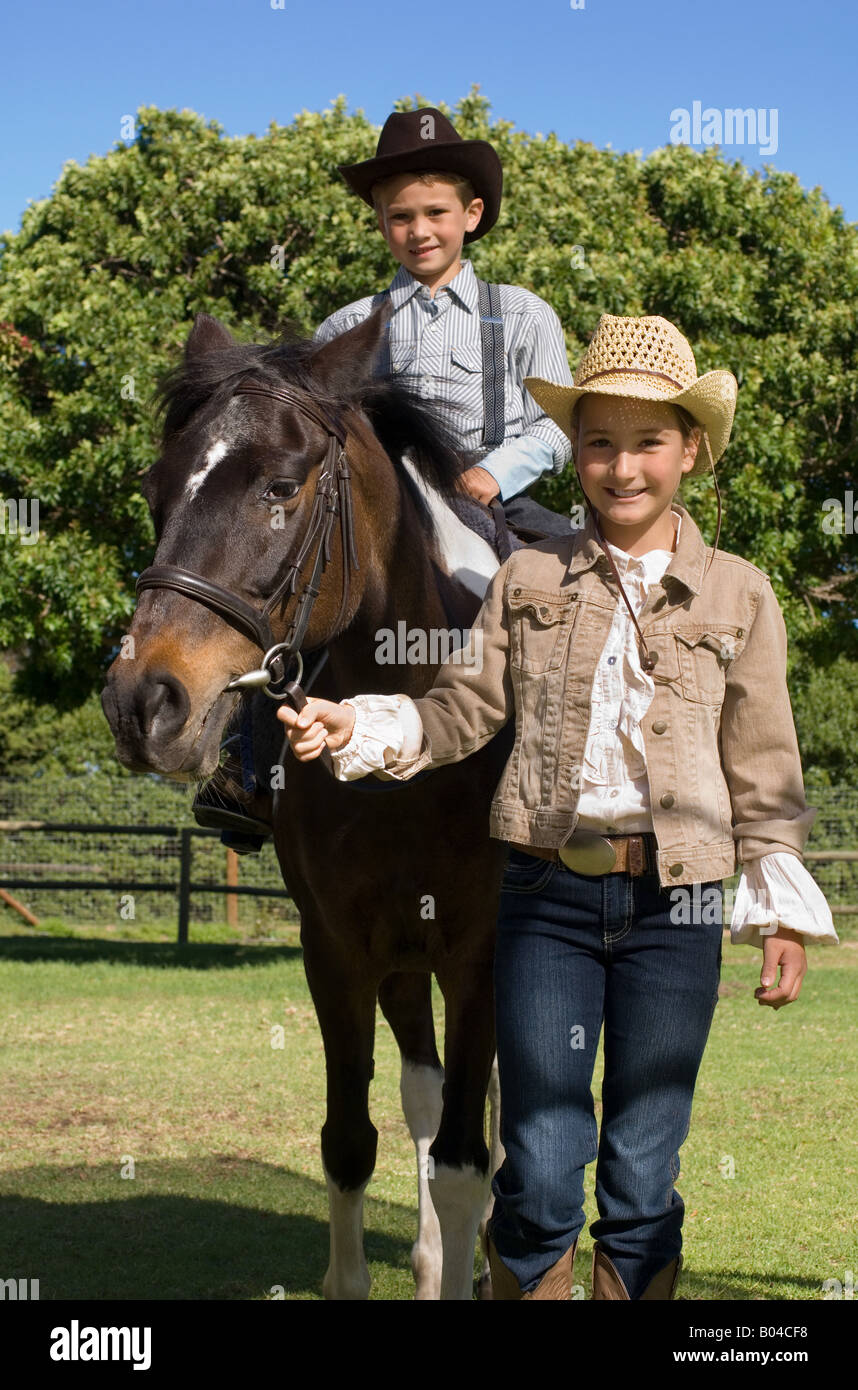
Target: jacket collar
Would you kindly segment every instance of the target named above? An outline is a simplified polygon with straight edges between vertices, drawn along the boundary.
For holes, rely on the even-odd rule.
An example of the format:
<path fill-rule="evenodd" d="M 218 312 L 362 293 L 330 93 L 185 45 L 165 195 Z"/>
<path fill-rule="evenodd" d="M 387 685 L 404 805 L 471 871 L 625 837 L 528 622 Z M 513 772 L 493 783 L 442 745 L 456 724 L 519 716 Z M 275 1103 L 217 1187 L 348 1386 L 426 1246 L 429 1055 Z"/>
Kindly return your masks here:
<path fill-rule="evenodd" d="M 695 595 L 701 592 L 708 549 L 698 528 L 686 509 L 674 501 L 671 506 L 680 515 L 681 523 L 677 547 L 665 572 L 665 578 L 670 577 L 680 582 Z M 573 548 L 568 567 L 568 576 L 575 576 L 600 563 L 608 571 L 609 565 L 596 534 L 591 513 L 588 508 L 585 525 L 572 539 Z"/>

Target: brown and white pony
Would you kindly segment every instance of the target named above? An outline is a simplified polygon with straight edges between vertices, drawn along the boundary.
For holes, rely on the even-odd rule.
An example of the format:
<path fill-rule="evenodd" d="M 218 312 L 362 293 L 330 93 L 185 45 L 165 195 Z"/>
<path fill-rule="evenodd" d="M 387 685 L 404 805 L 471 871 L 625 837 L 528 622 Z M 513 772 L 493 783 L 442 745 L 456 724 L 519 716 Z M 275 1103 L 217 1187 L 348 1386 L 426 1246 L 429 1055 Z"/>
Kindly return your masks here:
<path fill-rule="evenodd" d="M 364 1299 L 371 1281 L 363 1250 L 363 1193 L 375 1166 L 377 1134 L 368 1110 L 377 1001 L 400 1048 L 402 1108 L 418 1153 L 418 1237 L 412 1252 L 417 1298 L 471 1299 L 475 1241 L 489 1201 L 491 1175 L 501 1156 L 494 1108 L 492 1166 L 485 1136 L 487 1087 L 494 1081 L 493 946 L 505 847 L 488 836 L 489 802 L 511 747 L 508 727 L 475 755 L 402 784 L 377 780 L 337 783 L 318 760 L 304 764 L 285 753 L 284 786 L 274 794 L 274 841 L 284 878 L 300 912 L 304 963 L 325 1046 L 328 1110 L 320 1141 L 330 1203 L 330 1259 L 322 1290 L 329 1299 Z M 448 505 L 463 465 L 427 408 L 372 373 L 388 310 L 321 347 L 311 343 L 239 345 L 215 318 L 197 315 L 182 362 L 162 384 L 163 449 L 143 484 L 158 536 L 154 564 L 201 577 L 258 611 L 276 593 L 311 524 L 316 486 L 332 440 L 324 421 L 335 421 L 345 443 L 357 568 L 344 561 L 345 533 L 336 524 L 301 646 L 309 667 L 314 652 L 328 651 L 312 693 L 333 700 L 364 692 L 421 694 L 431 687 L 437 665 L 378 661 L 381 632 L 468 630 L 498 561 L 490 546 L 461 523 Z M 225 687 L 261 662 L 258 644 L 222 613 L 174 587 L 141 591 L 131 626 L 135 657 L 113 661 L 102 700 L 124 766 L 185 780 L 206 778 L 217 767 L 222 730 L 241 696 Z M 267 786 L 283 746 L 274 702 L 252 696 L 260 775 Z M 436 1051 L 430 992 L 434 972 L 445 1003 L 444 1064 Z M 298 603 L 291 593 L 270 618 L 275 640 L 282 641 Z M 312 550 L 298 575 L 297 591 L 311 574 Z"/>

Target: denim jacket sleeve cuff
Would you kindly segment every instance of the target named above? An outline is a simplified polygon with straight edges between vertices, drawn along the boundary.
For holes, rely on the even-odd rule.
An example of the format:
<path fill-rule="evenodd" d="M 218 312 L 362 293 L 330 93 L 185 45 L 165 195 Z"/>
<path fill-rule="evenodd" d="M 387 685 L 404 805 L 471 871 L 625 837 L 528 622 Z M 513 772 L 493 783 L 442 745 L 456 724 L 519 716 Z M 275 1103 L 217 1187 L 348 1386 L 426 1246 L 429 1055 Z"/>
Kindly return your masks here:
<path fill-rule="evenodd" d="M 737 847 L 737 856 L 741 865 L 767 854 L 781 851 L 801 857 L 816 811 L 816 807 L 807 807 L 793 818 L 762 821 L 752 821 L 735 824 L 733 832 Z"/>
<path fill-rule="evenodd" d="M 737 888 L 731 922 L 731 940 L 733 944 L 748 944 L 763 947 L 765 937 L 775 933 L 779 925 L 820 941 L 839 942 L 829 906 L 822 892 L 799 858 L 794 853 L 767 853 L 750 863 L 742 874 Z"/>

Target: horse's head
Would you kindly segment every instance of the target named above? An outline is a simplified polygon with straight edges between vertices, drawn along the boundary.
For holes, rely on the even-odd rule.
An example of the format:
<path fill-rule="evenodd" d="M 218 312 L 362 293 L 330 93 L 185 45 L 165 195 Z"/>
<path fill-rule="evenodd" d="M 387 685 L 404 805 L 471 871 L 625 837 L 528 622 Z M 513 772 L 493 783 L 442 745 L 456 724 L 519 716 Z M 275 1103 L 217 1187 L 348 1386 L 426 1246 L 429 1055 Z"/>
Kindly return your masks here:
<path fill-rule="evenodd" d="M 319 476 L 341 457 L 340 441 L 349 433 L 349 462 L 368 451 L 383 454 L 359 408 L 388 311 L 384 311 L 322 348 L 308 343 L 240 346 L 217 320 L 198 314 L 186 344 L 184 362 L 163 381 L 159 395 L 165 414 L 161 453 L 142 485 L 158 535 L 153 575 L 200 577 L 251 616 L 250 627 L 212 599 L 211 590 L 194 599 L 188 586 L 143 588 L 123 649 L 110 668 L 102 701 L 122 763 L 135 770 L 154 770 L 177 777 L 204 776 L 216 767 L 221 730 L 237 695 L 226 688 L 231 680 L 259 665 L 265 636 L 252 637 L 252 614 L 260 614 L 259 628 L 279 643 L 287 633 L 321 548 L 323 553 L 316 577 L 303 644 L 310 650 L 329 641 L 337 624 L 347 625 L 360 603 L 364 577 L 353 569 L 346 580 L 339 509 L 345 497 L 343 479 L 322 497 L 316 493 Z M 280 589 L 281 595 L 268 616 L 264 606 Z M 354 500 L 358 512 L 369 500 L 362 494 Z"/>
<path fill-rule="evenodd" d="M 395 461 L 407 447 L 419 459 L 424 480 L 442 490 L 453 488 L 462 464 L 429 414 L 389 383 L 379 383 L 372 371 L 390 310 L 385 306 L 365 322 L 321 347 L 311 342 L 240 346 L 216 319 L 198 314 L 186 344 L 183 362 L 163 380 L 159 393 L 164 419 L 161 453 L 142 485 L 156 526 L 157 546 L 152 569 L 145 574 L 131 626 L 108 673 L 102 701 L 122 762 L 134 771 L 156 771 L 181 779 L 206 776 L 216 768 L 223 726 L 238 696 L 227 688 L 232 680 L 258 667 L 267 641 L 294 640 L 307 651 L 327 645 L 352 622 L 367 594 L 384 588 L 381 578 L 403 536 L 396 534 L 403 513 L 421 512 L 420 497 Z M 342 478 L 342 440 L 354 487 Z M 358 568 L 349 563 L 351 533 L 357 542 Z M 352 504 L 343 529 L 343 502 Z"/>

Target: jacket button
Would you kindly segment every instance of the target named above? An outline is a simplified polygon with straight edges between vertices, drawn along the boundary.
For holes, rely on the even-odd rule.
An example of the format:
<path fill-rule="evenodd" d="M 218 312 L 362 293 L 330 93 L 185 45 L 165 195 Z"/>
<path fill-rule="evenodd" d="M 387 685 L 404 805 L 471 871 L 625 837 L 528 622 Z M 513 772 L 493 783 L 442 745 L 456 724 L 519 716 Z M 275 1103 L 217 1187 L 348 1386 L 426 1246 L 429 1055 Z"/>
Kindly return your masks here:
<path fill-rule="evenodd" d="M 521 587 L 517 587 L 512 590 L 513 596 L 520 596 L 521 592 Z"/>
<path fill-rule="evenodd" d="M 742 638 L 745 634 L 745 630 L 742 628 L 737 628 L 737 637 Z"/>
<path fill-rule="evenodd" d="M 677 863 L 669 867 L 669 874 L 677 878 L 683 871 L 684 867 L 682 863 Z"/>
<path fill-rule="evenodd" d="M 667 727 L 666 721 L 660 719 L 655 721 L 652 725 L 653 731 L 657 734 L 662 734 L 666 731 Z"/>
<path fill-rule="evenodd" d="M 670 793 L 664 793 L 660 799 L 660 804 L 663 808 L 668 809 L 674 805 L 675 797 Z"/>
<path fill-rule="evenodd" d="M 544 618 L 549 615 L 549 611 L 547 607 L 540 607 L 539 610 L 540 615 Z"/>

